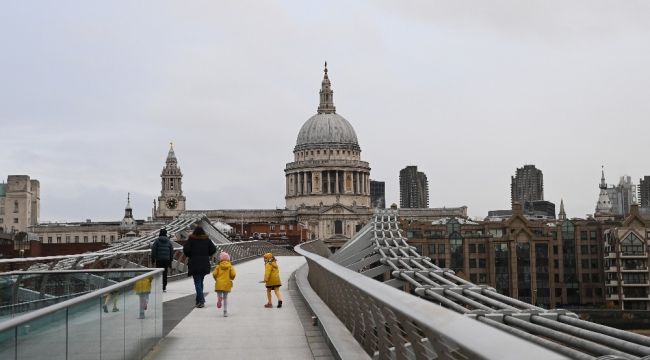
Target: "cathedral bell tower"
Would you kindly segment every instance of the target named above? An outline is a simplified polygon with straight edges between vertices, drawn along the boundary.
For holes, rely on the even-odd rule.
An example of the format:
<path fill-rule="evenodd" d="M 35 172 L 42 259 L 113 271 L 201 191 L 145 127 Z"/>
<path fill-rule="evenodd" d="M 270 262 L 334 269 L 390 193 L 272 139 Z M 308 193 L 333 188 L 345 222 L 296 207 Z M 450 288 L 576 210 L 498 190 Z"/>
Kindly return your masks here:
<path fill-rule="evenodd" d="M 177 159 L 174 152 L 173 146 L 170 142 L 170 149 L 167 157 L 165 166 L 163 169 L 161 174 L 162 184 L 161 194 L 158 198 L 158 203 L 155 212 L 155 218 L 174 218 L 184 211 L 186 199 L 183 195 L 182 188 L 182 174 L 180 169 L 177 165 Z"/>

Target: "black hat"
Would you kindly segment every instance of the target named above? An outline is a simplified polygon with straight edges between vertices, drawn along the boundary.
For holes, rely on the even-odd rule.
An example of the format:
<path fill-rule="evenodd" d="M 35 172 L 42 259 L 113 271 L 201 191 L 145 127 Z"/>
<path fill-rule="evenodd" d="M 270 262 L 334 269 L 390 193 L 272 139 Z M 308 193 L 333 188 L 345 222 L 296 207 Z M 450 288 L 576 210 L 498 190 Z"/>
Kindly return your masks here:
<path fill-rule="evenodd" d="M 160 230 L 159 235 L 160 236 L 167 236 L 167 230 L 163 228 L 163 229 Z"/>

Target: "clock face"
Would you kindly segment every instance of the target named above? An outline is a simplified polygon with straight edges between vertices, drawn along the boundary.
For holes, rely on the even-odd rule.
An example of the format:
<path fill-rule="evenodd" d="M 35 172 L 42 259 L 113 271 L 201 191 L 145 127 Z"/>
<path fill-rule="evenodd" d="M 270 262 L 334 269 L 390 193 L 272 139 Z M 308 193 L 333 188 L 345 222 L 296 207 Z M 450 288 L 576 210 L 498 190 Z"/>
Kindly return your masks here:
<path fill-rule="evenodd" d="M 177 203 L 176 199 L 168 199 L 166 202 L 167 207 L 170 209 L 175 209 L 177 205 Z"/>

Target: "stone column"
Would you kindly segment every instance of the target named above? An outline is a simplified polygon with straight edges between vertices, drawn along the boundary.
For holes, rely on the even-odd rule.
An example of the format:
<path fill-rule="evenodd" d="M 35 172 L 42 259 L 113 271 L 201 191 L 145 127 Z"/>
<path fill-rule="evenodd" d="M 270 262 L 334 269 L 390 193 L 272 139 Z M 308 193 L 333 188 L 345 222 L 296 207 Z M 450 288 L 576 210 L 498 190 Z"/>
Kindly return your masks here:
<path fill-rule="evenodd" d="M 338 175 L 339 172 L 337 170 L 335 173 L 335 193 L 338 194 L 340 190 L 339 188 Z"/>
<path fill-rule="evenodd" d="M 298 195 L 299 188 L 298 185 L 299 175 L 297 172 L 293 174 L 294 178 L 294 195 Z"/>
<path fill-rule="evenodd" d="M 303 194 L 307 194 L 307 172 L 303 172 L 302 174 L 303 180 Z"/>
<path fill-rule="evenodd" d="M 356 170 L 354 174 L 355 178 L 354 190 L 355 194 L 359 194 L 360 193 L 359 188 L 359 172 L 357 171 Z"/>

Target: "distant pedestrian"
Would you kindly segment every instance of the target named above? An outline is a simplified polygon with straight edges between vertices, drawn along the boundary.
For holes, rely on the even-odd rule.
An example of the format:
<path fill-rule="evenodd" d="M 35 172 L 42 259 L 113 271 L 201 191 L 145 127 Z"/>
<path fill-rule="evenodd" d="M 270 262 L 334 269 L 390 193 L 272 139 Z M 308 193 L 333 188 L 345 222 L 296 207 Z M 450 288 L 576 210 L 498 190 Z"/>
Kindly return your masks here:
<path fill-rule="evenodd" d="M 226 317 L 228 316 L 227 310 L 228 296 L 232 288 L 234 280 L 236 276 L 236 271 L 234 267 L 231 263 L 229 254 L 225 252 L 221 252 L 219 255 L 219 264 L 215 269 L 212 274 L 215 281 L 215 290 L 217 294 L 217 308 L 221 308 L 223 304 L 223 316 Z"/>
<path fill-rule="evenodd" d="M 112 312 L 118 312 L 119 308 L 117 307 L 117 303 L 119 299 L 120 295 L 119 289 L 106 294 L 105 296 L 105 300 L 103 306 L 103 310 L 105 313 L 109 313 L 108 308 L 109 304 L 112 304 Z"/>
<path fill-rule="evenodd" d="M 147 310 L 153 277 L 149 276 L 139 280 L 135 282 L 134 287 L 134 291 L 139 297 L 139 319 L 145 319 L 145 311 Z"/>
<path fill-rule="evenodd" d="M 188 276 L 193 276 L 196 293 L 196 308 L 203 308 L 205 304 L 205 299 L 203 291 L 203 277 L 211 272 L 210 257 L 216 253 L 216 247 L 205 232 L 201 226 L 197 226 L 189 237 L 183 248 L 184 255 L 189 258 L 188 267 Z"/>
<path fill-rule="evenodd" d="M 167 230 L 163 228 L 159 231 L 159 236 L 152 245 L 151 250 L 151 256 L 155 266 L 159 268 L 163 268 L 162 280 L 163 292 L 166 292 L 167 283 L 168 269 L 170 268 L 173 257 L 174 251 L 173 246 L 167 235 Z"/>
<path fill-rule="evenodd" d="M 266 288 L 267 298 L 267 302 L 263 307 L 269 308 L 273 308 L 272 301 L 272 296 L 271 291 L 273 290 L 275 294 L 278 301 L 277 308 L 282 308 L 282 296 L 280 291 L 281 283 L 278 264 L 272 253 L 265 253 L 263 256 L 265 264 L 265 271 L 264 280 Z"/>

